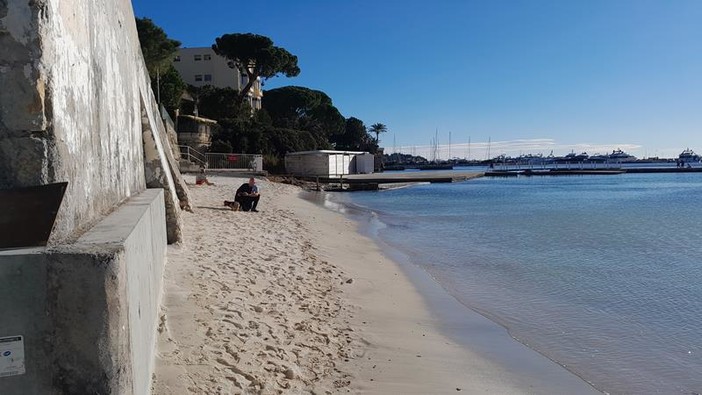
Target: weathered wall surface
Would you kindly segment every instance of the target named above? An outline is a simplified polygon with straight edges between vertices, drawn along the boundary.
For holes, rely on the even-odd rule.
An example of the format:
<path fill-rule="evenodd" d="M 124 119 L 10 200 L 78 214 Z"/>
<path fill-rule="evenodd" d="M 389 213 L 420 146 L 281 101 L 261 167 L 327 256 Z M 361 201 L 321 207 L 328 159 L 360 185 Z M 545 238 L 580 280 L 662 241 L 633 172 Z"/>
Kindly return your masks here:
<path fill-rule="evenodd" d="M 0 337 L 24 335 L 25 374 L 0 378 L 0 393 L 4 395 L 101 394 L 149 394 L 151 384 L 166 245 L 163 189 L 149 189 L 128 201 L 72 244 L 55 246 L 49 249 L 0 250 L 0 310 L 3 316 L 0 320 Z"/>
<path fill-rule="evenodd" d="M 148 114 L 151 122 L 161 123 L 157 108 L 151 105 L 153 100 L 139 45 L 131 2 L 126 0 L 0 0 L 0 188 L 68 181 L 69 185 L 52 236 L 53 244 L 76 237 L 130 196 L 146 189 L 141 117 L 142 107 Z"/>
<path fill-rule="evenodd" d="M 168 144 L 163 123 L 156 123 L 152 113 L 146 109 L 147 103 L 142 103 L 142 133 L 144 145 L 144 170 L 146 185 L 150 188 L 163 188 L 165 192 L 165 203 L 167 223 L 167 238 L 169 244 L 182 241 L 182 223 L 180 215 L 180 206 L 175 184 L 175 174 L 170 170 L 178 167 L 171 167 L 169 159 L 173 157 Z M 180 177 L 180 173 L 176 171 L 176 172 Z"/>
<path fill-rule="evenodd" d="M 130 0 L 0 0 L 0 188 L 35 185 L 68 181 L 68 187 L 50 240 L 52 248 L 0 251 L 0 337 L 24 335 L 27 373 L 0 378 L 0 393 L 6 394 L 149 394 L 167 231 L 178 241 L 180 206 L 187 201 L 187 189 L 179 175 L 151 89 L 139 45 Z M 160 175 L 156 190 L 146 190 L 147 178 L 152 182 L 154 173 Z"/>

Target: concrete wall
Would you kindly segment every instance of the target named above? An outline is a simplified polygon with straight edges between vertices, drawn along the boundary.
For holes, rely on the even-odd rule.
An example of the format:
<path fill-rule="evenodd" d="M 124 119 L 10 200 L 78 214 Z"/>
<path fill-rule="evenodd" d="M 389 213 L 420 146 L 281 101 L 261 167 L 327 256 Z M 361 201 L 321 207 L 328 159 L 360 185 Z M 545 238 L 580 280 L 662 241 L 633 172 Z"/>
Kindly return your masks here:
<path fill-rule="evenodd" d="M 25 340 L 26 374 L 0 378 L 0 391 L 3 395 L 52 394 L 146 394 L 150 392 L 166 244 L 163 189 L 150 189 L 131 199 L 81 237 L 76 243 L 56 246 L 50 249 L 0 250 L 0 310 L 3 316 L 0 322 L 0 337 L 23 335 Z"/>
<path fill-rule="evenodd" d="M 51 242 L 56 243 L 76 238 L 121 202 L 146 188 L 142 142 L 141 112 L 144 107 L 151 123 L 161 123 L 153 98 L 141 53 L 130 0 L 0 0 L 0 188 L 68 181 L 68 189 L 57 219 Z M 162 130 L 156 125 L 152 125 L 152 130 Z"/>
<path fill-rule="evenodd" d="M 140 48 L 130 0 L 0 0 L 0 188 L 37 185 L 68 180 L 68 188 L 47 249 L 0 250 L 0 337 L 21 335 L 25 337 L 26 374 L 0 377 L 0 394 L 149 394 L 167 232 L 176 241 L 180 239 L 179 208 L 187 204 L 187 189 L 179 173 L 150 85 Z M 147 182 L 160 189 L 146 191 Z"/>

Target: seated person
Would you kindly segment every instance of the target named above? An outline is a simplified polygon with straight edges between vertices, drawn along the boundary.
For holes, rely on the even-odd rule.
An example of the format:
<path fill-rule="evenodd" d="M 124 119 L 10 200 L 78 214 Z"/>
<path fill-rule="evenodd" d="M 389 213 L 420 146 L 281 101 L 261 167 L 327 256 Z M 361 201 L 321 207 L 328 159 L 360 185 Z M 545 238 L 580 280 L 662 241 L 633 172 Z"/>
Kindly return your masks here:
<path fill-rule="evenodd" d="M 237 189 L 236 194 L 235 201 L 239 203 L 243 211 L 247 211 L 258 212 L 257 207 L 260 198 L 260 194 L 258 192 L 258 188 L 255 184 L 255 180 L 252 176 L 248 182 L 243 184 Z"/>
<path fill-rule="evenodd" d="M 209 182 L 205 173 L 205 168 L 201 166 L 200 173 L 196 175 L 196 185 L 214 185 L 214 183 Z"/>

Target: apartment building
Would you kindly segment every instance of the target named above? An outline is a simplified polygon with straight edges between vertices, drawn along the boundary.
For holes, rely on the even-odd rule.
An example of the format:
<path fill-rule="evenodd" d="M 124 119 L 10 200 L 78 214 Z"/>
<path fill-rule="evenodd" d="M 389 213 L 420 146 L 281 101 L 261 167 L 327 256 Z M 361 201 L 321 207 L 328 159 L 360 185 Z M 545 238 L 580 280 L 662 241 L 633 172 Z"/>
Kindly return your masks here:
<path fill-rule="evenodd" d="M 180 48 L 174 59 L 173 65 L 180 74 L 182 79 L 187 83 L 194 86 L 201 86 L 210 85 L 220 88 L 230 87 L 238 91 L 245 87 L 248 81 L 248 76 L 244 74 L 242 75 L 236 67 L 230 67 L 227 59 L 216 54 L 212 48 L 208 47 L 199 47 L 195 48 Z M 248 101 L 253 109 L 261 109 L 261 99 L 263 95 L 260 78 L 254 84 L 248 94 Z"/>

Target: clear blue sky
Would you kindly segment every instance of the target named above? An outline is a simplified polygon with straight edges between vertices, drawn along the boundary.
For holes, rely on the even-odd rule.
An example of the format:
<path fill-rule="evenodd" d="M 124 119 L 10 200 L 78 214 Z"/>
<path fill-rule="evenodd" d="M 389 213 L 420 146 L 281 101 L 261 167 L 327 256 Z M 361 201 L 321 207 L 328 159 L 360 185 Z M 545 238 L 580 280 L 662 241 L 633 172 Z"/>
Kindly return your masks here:
<path fill-rule="evenodd" d="M 287 85 L 300 85 L 327 92 L 344 116 L 360 118 L 368 125 L 378 122 L 386 124 L 390 132 L 381 136 L 381 145 L 391 152 L 393 145 L 420 153 L 438 131 L 439 143 L 447 145 L 451 132 L 452 156 L 466 157 L 469 137 L 472 143 L 471 157 L 483 158 L 485 143 L 491 140 L 492 154 L 549 153 L 564 154 L 572 150 L 603 153 L 619 147 L 637 156 L 675 156 L 687 146 L 702 154 L 702 0 L 527 0 L 523 1 L 471 0 L 363 0 L 345 1 L 323 0 L 234 1 L 230 0 L 173 1 L 133 0 L 135 15 L 150 18 L 186 47 L 209 46 L 224 33 L 249 32 L 265 35 L 297 56 L 302 73 L 296 78 L 277 77 L 266 82 L 266 89 Z"/>

